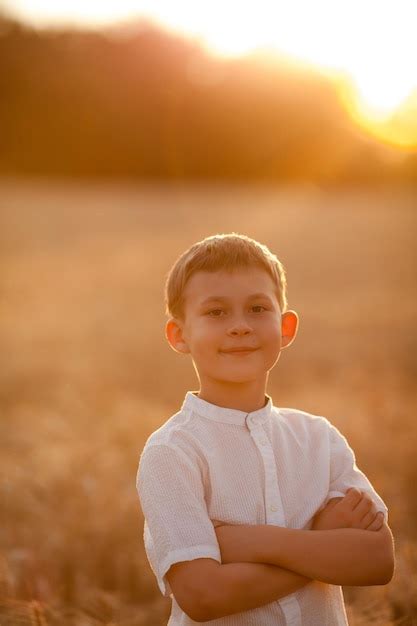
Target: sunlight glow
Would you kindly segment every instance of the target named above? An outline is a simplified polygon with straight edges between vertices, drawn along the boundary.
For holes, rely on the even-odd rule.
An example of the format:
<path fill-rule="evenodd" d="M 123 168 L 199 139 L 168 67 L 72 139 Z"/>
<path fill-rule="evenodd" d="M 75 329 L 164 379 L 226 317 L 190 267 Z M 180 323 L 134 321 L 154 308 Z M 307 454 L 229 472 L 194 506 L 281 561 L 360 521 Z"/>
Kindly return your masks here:
<path fill-rule="evenodd" d="M 10 11 L 36 25 L 65 23 L 98 27 L 135 19 L 145 16 L 156 23 L 192 36 L 211 52 L 226 56 L 234 56 L 268 48 L 348 77 L 344 98 L 349 100 L 349 111 L 358 123 L 374 132 L 379 124 L 381 132 L 378 136 L 384 140 L 384 130 L 398 111 L 403 109 L 400 147 L 417 147 L 417 131 L 412 121 L 417 114 L 415 107 L 416 99 L 410 96 L 417 87 L 417 39 L 415 32 L 417 5 L 414 0 L 294 0 L 259 0 L 255 3 L 227 2 L 216 0 L 202 3 L 189 0 L 106 0 L 59 0 L 13 0 L 13 6 L 10 1 Z M 395 142 L 395 133 L 391 127 L 389 142 Z"/>

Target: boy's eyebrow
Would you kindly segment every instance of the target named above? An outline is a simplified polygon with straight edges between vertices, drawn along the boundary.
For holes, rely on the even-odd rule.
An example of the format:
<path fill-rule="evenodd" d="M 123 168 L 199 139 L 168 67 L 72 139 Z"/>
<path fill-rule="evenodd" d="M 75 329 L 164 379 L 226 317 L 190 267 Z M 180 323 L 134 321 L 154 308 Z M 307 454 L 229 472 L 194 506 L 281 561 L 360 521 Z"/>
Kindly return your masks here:
<path fill-rule="evenodd" d="M 199 304 L 203 306 L 213 301 L 228 301 L 231 299 L 226 296 L 211 296 L 206 299 Z M 266 294 L 261 292 L 258 293 L 250 294 L 247 299 L 262 298 L 264 298 L 270 301 L 270 297 Z"/>

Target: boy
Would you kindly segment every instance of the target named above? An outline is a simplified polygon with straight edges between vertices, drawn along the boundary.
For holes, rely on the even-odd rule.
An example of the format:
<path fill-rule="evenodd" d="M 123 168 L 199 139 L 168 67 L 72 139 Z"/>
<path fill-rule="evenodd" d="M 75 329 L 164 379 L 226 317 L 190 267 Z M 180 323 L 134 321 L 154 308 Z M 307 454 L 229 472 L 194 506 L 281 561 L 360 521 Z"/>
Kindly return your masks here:
<path fill-rule="evenodd" d="M 341 433 L 325 418 L 294 409 L 275 407 L 265 392 L 269 373 L 285 348 L 292 344 L 298 327 L 298 315 L 287 307 L 285 270 L 276 256 L 264 245 L 243 235 L 234 233 L 208 237 L 182 254 L 169 272 L 166 287 L 167 312 L 166 337 L 171 347 L 179 353 L 190 354 L 199 380 L 199 392 L 187 391 L 182 408 L 148 438 L 138 464 L 137 487 L 145 521 L 144 540 L 148 558 L 162 593 L 173 598 L 169 626 L 210 621 L 213 625 L 248 626 L 290 625 L 333 626 L 347 623 L 341 585 L 384 585 L 392 578 L 394 563 L 392 535 L 387 525 L 387 508 L 356 464 L 354 455 Z"/>

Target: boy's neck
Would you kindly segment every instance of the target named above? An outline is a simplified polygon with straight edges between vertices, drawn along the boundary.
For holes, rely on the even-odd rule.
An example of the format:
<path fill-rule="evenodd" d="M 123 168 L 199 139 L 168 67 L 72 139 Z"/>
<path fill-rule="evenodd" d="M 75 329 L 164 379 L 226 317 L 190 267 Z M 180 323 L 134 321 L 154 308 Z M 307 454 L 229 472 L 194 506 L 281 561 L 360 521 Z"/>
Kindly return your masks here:
<path fill-rule="evenodd" d="M 253 412 L 262 408 L 266 405 L 265 386 L 265 382 L 260 383 L 256 381 L 251 384 L 242 384 L 226 385 L 210 384 L 210 382 L 205 382 L 201 384 L 198 394 L 199 398 L 217 406 L 227 408 L 243 411 L 247 413 Z"/>

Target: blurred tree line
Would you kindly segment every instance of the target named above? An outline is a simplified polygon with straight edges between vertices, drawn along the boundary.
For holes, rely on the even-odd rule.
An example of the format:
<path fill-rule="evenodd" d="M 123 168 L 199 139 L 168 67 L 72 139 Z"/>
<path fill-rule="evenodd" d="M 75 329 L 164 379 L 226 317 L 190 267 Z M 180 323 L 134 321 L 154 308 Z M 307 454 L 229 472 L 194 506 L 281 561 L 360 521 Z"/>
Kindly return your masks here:
<path fill-rule="evenodd" d="M 318 181 L 334 182 L 413 181 L 417 180 L 417 155 L 401 153 L 372 139 L 354 125 L 340 103 L 335 85 L 322 75 L 304 67 L 255 55 L 236 60 L 223 60 L 207 54 L 194 42 L 161 30 L 146 22 L 141 22 L 125 31 L 33 30 L 3 16 L 0 20 L 0 174 L 90 176 L 119 176 L 149 178 Z"/>

